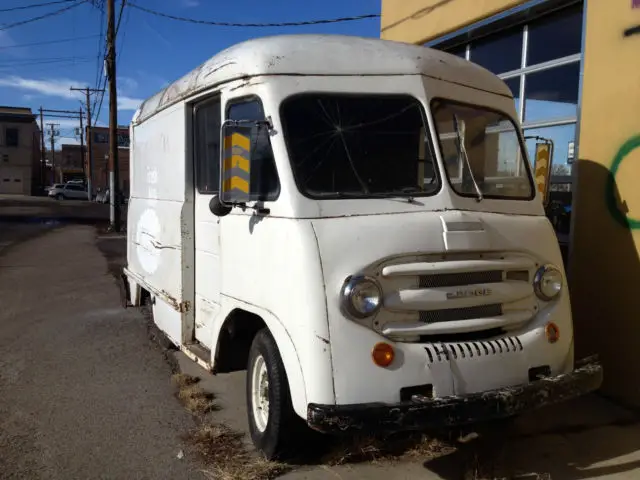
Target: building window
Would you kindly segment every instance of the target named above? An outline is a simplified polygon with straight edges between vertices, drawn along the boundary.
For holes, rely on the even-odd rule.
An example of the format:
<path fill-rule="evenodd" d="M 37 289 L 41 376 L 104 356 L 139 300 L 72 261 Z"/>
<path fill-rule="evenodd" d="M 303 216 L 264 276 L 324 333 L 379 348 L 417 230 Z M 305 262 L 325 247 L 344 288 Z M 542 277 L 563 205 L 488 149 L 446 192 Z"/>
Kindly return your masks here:
<path fill-rule="evenodd" d="M 15 128 L 6 128 L 5 131 L 5 145 L 9 147 L 17 147 L 19 144 L 19 130 Z"/>
<path fill-rule="evenodd" d="M 562 118 L 574 118 L 577 114 L 580 67 L 579 62 L 570 64 L 526 75 L 525 98 L 525 113 L 524 117 L 525 123 Z"/>
<path fill-rule="evenodd" d="M 486 37 L 486 38 L 471 43 L 470 61 L 480 65 L 497 74 L 518 69 L 522 66 L 523 31 L 521 26 L 513 29 Z"/>
<path fill-rule="evenodd" d="M 469 60 L 488 69 L 502 78 L 514 96 L 516 111 L 526 135 L 543 137 L 554 142 L 553 163 L 553 177 L 566 179 L 571 174 L 572 160 L 569 153 L 574 150 L 576 129 L 582 42 L 583 2 L 577 2 L 572 5 L 534 19 L 525 24 L 521 24 L 453 47 L 449 51 L 462 57 L 466 47 L 470 50 Z M 527 144 L 531 161 L 534 162 L 535 143 L 542 140 L 528 139 Z M 570 185 L 564 184 L 559 189 L 569 189 Z M 521 109 L 523 95 L 525 103 Z"/>
<path fill-rule="evenodd" d="M 209 194 L 217 193 L 219 189 L 220 159 L 220 140 L 221 118 L 221 108 L 220 99 L 217 98 L 196 107 L 195 116 L 195 155 L 196 185 L 199 192 Z"/>
<path fill-rule="evenodd" d="M 560 12 L 536 20 L 528 25 L 528 40 L 527 65 L 533 65 L 576 54 L 581 53 L 582 31 L 582 4 L 562 10 Z"/>

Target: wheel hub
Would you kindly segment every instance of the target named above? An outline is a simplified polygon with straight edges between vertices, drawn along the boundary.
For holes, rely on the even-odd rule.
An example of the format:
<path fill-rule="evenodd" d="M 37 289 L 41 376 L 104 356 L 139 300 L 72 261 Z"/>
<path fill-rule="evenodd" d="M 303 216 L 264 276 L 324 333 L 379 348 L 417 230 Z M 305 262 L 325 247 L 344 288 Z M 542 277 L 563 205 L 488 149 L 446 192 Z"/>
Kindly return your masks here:
<path fill-rule="evenodd" d="M 254 420 L 255 424 L 259 431 L 264 432 L 267 427 L 269 416 L 269 381 L 266 363 L 262 356 L 258 356 L 255 361 L 252 371 L 251 387 L 252 399 L 252 407 Z"/>

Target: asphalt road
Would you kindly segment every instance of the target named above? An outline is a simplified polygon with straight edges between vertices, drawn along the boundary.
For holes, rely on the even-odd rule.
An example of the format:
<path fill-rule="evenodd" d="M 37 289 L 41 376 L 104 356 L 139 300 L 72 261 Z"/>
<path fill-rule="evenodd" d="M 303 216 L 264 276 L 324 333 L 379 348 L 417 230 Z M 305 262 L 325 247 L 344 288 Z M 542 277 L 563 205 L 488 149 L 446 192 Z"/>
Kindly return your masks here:
<path fill-rule="evenodd" d="M 10 231 L 1 225 L 0 238 L 21 240 L 0 253 L 0 478 L 59 479 L 118 478 L 179 479 L 203 478 L 196 461 L 188 455 L 179 460 L 178 455 L 184 447 L 180 436 L 193 427 L 193 420 L 174 397 L 169 367 L 158 347 L 149 341 L 146 327 L 138 312 L 120 309 L 118 293 L 105 258 L 96 246 L 94 227 L 69 226 L 45 232 L 37 227 L 22 226 Z"/>

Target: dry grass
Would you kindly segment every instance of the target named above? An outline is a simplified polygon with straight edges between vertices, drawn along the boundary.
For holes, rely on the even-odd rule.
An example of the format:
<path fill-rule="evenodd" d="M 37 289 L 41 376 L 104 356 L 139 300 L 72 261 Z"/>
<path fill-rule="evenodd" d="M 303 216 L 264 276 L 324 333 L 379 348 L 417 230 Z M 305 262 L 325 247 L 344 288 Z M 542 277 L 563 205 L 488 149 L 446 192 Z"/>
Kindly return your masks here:
<path fill-rule="evenodd" d="M 222 424 L 209 424 L 203 423 L 188 439 L 194 445 L 209 469 L 204 472 L 210 479 L 223 480 L 269 480 L 274 479 L 290 470 L 289 466 L 279 463 L 265 460 L 250 453 L 245 446 L 243 439 L 244 435 Z"/>
<path fill-rule="evenodd" d="M 179 388 L 183 388 L 198 383 L 201 379 L 187 374 L 181 373 L 177 373 L 172 376 L 172 382 Z"/>
<path fill-rule="evenodd" d="M 322 462 L 331 465 L 340 465 L 351 463 L 371 462 L 376 463 L 420 458 L 422 461 L 448 454 L 455 450 L 455 447 L 423 435 L 418 435 L 396 434 L 398 435 L 349 437 L 338 442 L 336 446 L 331 449 L 329 453 L 322 458 Z"/>
<path fill-rule="evenodd" d="M 211 393 L 205 392 L 202 388 L 197 385 L 200 379 L 186 374 L 176 374 L 172 376 L 172 381 L 178 388 L 177 396 L 188 411 L 195 415 L 203 415 L 209 412 L 218 410 L 219 408 L 215 401 L 215 396 Z"/>

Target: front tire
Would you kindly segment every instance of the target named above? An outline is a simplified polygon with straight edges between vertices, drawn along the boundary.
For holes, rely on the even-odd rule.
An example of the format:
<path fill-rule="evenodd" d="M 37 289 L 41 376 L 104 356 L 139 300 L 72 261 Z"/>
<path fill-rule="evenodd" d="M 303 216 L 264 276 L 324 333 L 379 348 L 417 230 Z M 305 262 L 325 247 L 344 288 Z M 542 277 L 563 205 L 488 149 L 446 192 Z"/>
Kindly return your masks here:
<path fill-rule="evenodd" d="M 65 199 L 63 198 L 65 198 L 63 194 L 57 194 L 55 198 L 57 199 L 55 200 L 61 201 Z"/>
<path fill-rule="evenodd" d="M 293 410 L 287 376 L 276 343 L 269 331 L 265 328 L 257 333 L 250 349 L 247 369 L 246 386 L 247 410 L 250 435 L 255 446 L 268 460 L 281 459 L 291 453 L 290 447 L 295 446 L 295 440 L 301 422 Z"/>

